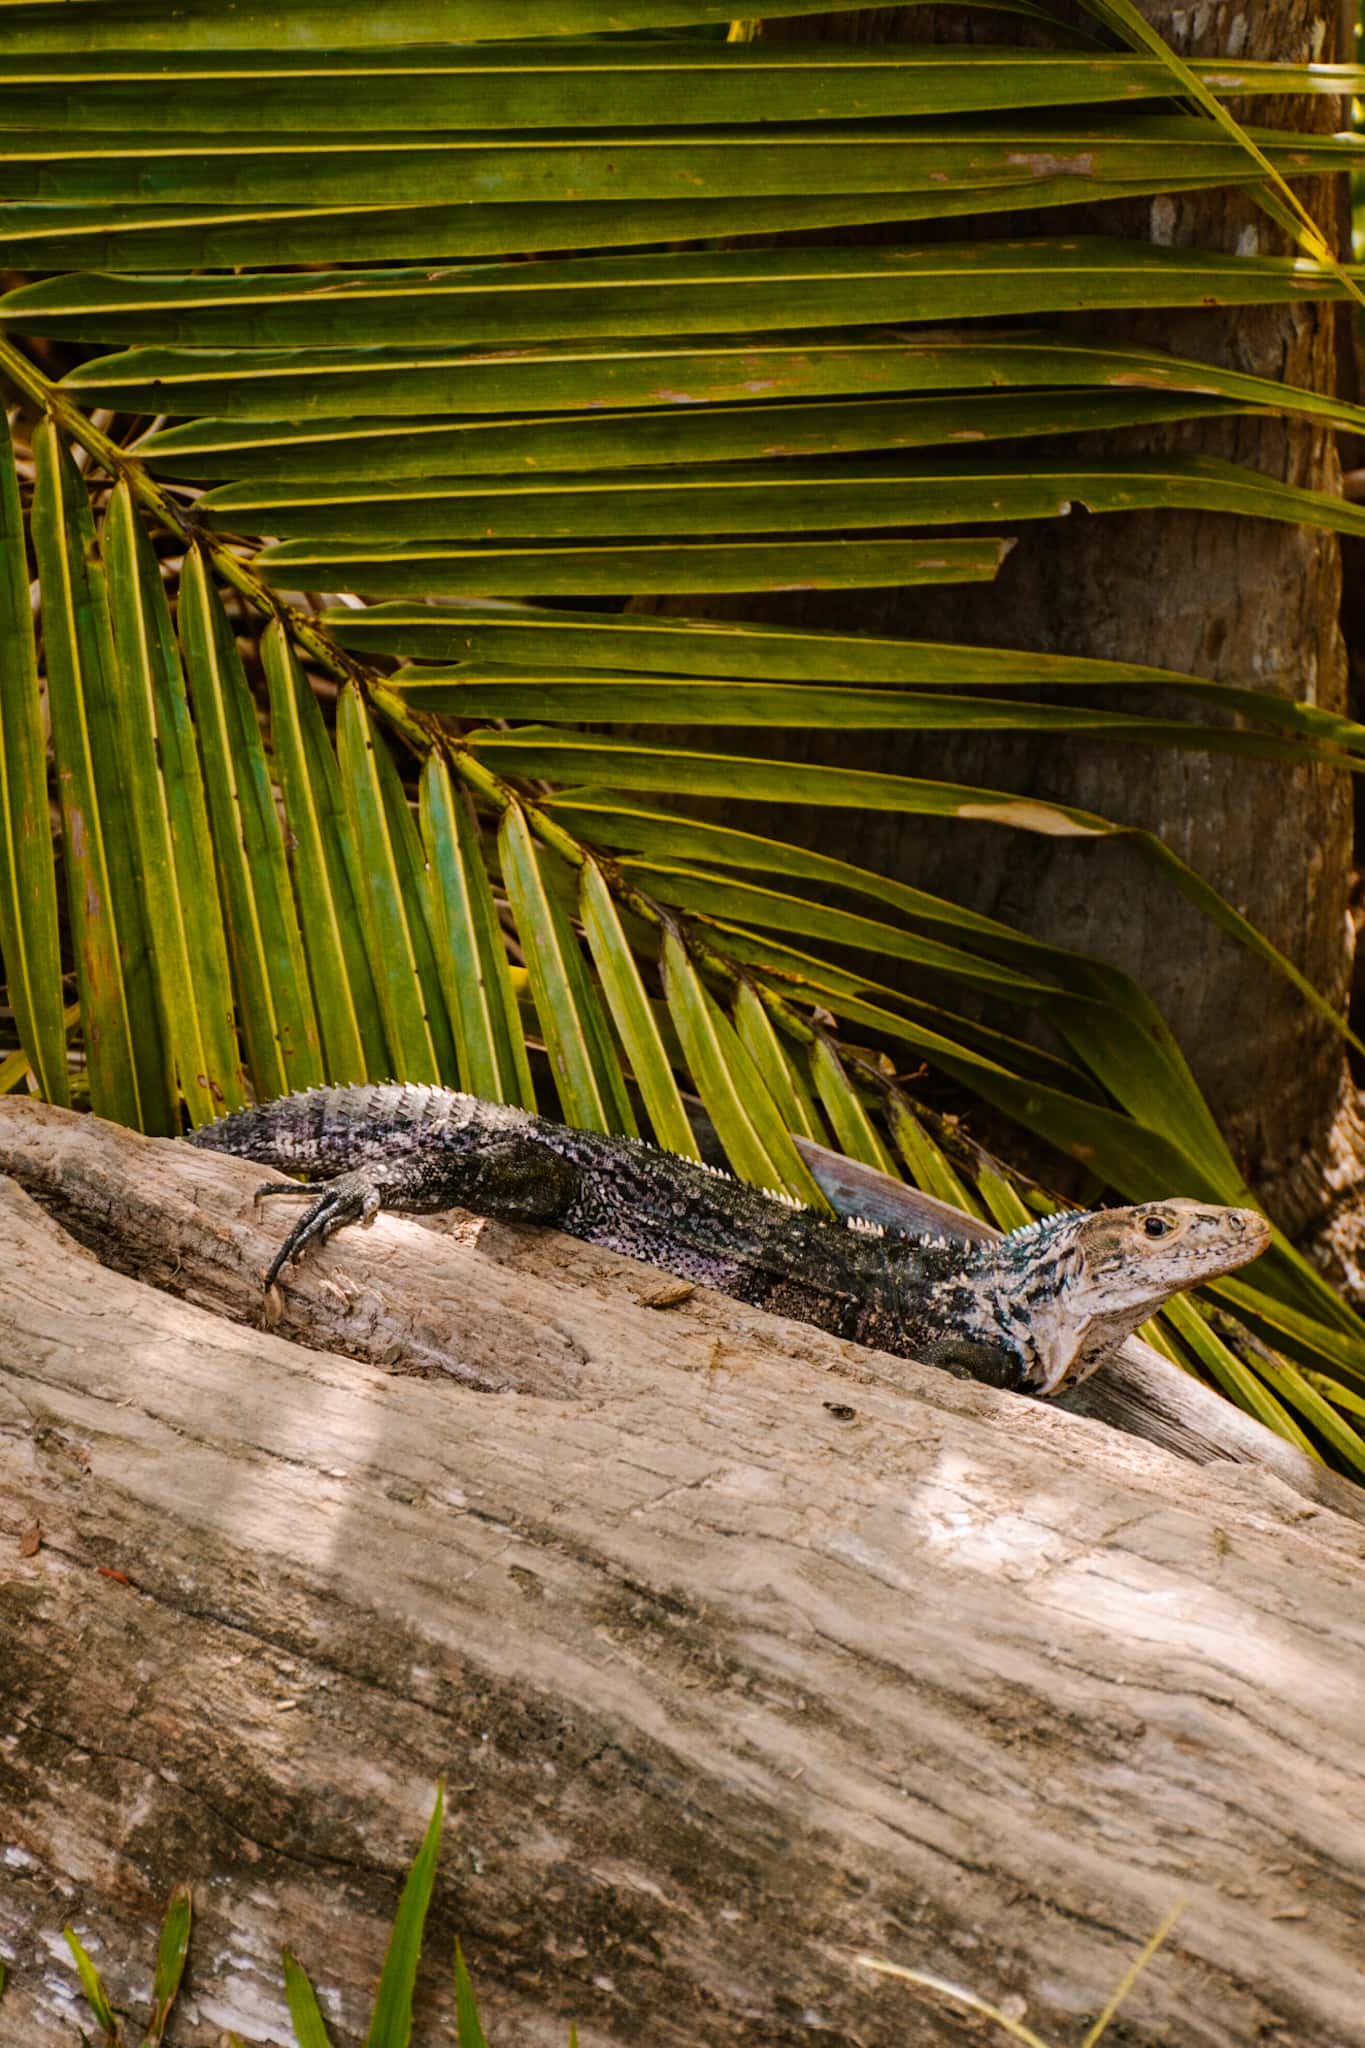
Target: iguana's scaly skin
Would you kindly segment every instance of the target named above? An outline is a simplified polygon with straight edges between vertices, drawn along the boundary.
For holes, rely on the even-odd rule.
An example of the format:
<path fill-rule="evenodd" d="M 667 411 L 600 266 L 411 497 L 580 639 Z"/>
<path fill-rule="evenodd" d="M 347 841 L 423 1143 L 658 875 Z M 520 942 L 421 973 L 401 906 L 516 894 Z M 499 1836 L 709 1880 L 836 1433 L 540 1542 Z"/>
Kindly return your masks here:
<path fill-rule="evenodd" d="M 369 1222 L 382 1209 L 424 1213 L 456 1205 L 490 1217 L 543 1223 L 744 1300 L 887 1352 L 936 1363 L 991 1383 L 1049 1394 L 1091 1373 L 1142 1321 L 1180 1290 L 1240 1266 L 1266 1249 L 1271 1233 L 1258 1213 L 1173 1200 L 1116 1210 L 1060 1214 L 984 1246 L 916 1236 L 822 1215 L 640 1142 L 578 1131 L 525 1112 L 434 1087 L 386 1084 L 317 1089 L 240 1112 L 195 1133 L 190 1142 L 326 1183 L 321 1190 L 272 1184 L 262 1193 L 316 1196 L 269 1268 L 267 1286 L 309 1246 L 350 1222 Z"/>

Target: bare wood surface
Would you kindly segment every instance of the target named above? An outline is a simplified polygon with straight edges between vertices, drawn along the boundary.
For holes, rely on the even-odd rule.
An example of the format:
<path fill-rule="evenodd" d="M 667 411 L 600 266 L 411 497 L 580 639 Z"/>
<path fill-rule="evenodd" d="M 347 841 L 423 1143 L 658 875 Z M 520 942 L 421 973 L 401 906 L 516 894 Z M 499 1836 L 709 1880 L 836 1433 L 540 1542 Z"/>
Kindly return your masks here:
<path fill-rule="evenodd" d="M 473 1247 L 385 1218 L 360 1248 L 420 1275 L 427 1303 L 454 1287 L 512 1367 L 528 1328 L 550 1322 L 578 1347 L 577 1399 L 478 1392 L 451 1379 L 401 1377 L 229 1321 L 99 1265 L 11 1182 L 0 1183 L 0 1500 L 4 1852 L 0 1867 L 0 1951 L 12 1965 L 0 2032 L 30 2048 L 69 2048 L 74 2000 L 57 1930 L 72 1920 L 125 2003 L 146 1986 L 154 1917 L 173 1880 L 193 1882 L 200 1912 L 179 2048 L 288 2040 L 276 1956 L 284 1938 L 315 1968 L 328 2012 L 356 2035 L 399 1882 L 443 1771 L 452 1801 L 416 2038 L 434 2041 L 452 1930 L 465 1940 L 495 2040 L 561 2048 L 572 2016 L 586 2048 L 629 2043 L 928 2048 L 994 2039 L 979 2021 L 865 1971 L 862 1951 L 932 1970 L 998 2000 L 1066 2048 L 1176 1897 L 1186 1914 L 1110 2035 L 1115 2048 L 1359 2048 L 1365 1783 L 1358 1728 L 1365 1673 L 1361 1530 L 1249 1468 L 1190 1467 L 1087 1421 L 871 1353 L 703 1292 L 665 1311 L 640 1306 L 649 1270 L 547 1233 L 486 1233 Z M 124 1209 L 157 1199 L 173 1148 L 133 1142 Z M 218 1160 L 226 1200 L 240 1201 L 237 1162 Z"/>

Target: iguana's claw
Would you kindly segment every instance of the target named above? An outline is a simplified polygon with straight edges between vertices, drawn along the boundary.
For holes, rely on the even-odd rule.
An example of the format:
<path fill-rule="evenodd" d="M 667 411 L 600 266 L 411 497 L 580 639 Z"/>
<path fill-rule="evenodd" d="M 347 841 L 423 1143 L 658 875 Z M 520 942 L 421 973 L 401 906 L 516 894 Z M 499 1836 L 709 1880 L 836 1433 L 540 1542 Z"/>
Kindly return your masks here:
<path fill-rule="evenodd" d="M 295 1183 L 269 1183 L 257 1191 L 257 1198 L 268 1195 L 290 1194 L 314 1197 L 309 1207 L 285 1239 L 265 1275 L 265 1289 L 270 1292 L 286 1264 L 297 1264 L 309 1246 L 326 1241 L 333 1233 L 353 1222 L 369 1225 L 382 1207 L 382 1196 L 368 1169 L 355 1169 L 326 1184 L 320 1193 L 314 1187 Z"/>

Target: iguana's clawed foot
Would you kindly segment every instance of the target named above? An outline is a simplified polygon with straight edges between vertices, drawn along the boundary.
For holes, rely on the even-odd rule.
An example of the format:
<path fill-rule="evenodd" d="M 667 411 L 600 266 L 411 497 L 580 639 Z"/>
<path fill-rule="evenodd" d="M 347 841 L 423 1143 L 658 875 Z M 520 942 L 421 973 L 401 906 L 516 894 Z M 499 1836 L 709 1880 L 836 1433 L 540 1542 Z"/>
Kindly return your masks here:
<path fill-rule="evenodd" d="M 368 1226 L 380 1211 L 383 1197 L 370 1170 L 362 1167 L 336 1177 L 319 1191 L 315 1185 L 288 1182 L 271 1182 L 256 1189 L 256 1202 L 268 1197 L 284 1195 L 311 1198 L 311 1205 L 283 1241 L 265 1276 L 265 1290 L 270 1292 L 286 1264 L 296 1264 L 311 1246 L 325 1242 L 333 1233 L 353 1222 Z"/>

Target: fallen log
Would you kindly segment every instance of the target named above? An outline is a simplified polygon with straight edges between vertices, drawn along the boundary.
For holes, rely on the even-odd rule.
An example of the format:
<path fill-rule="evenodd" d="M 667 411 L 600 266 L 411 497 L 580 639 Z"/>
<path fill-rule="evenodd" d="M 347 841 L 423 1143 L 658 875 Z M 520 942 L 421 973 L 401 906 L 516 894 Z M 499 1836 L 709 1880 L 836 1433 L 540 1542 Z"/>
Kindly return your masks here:
<path fill-rule="evenodd" d="M 646 1307 L 657 1273 L 545 1232 L 486 1231 L 457 1240 L 391 1217 L 345 1241 L 346 1270 L 385 1273 L 386 1301 L 516 1376 L 529 1338 L 562 1340 L 575 1395 L 482 1392 L 447 1373 L 408 1377 L 248 1326 L 101 1265 L 12 1182 L 0 1183 L 0 1514 L 6 1848 L 0 1875 L 0 1952 L 11 1965 L 0 2033 L 30 2048 L 68 2048 L 76 2002 L 57 1931 L 73 1922 L 124 2004 L 147 1982 L 155 1913 L 175 1880 L 194 1884 L 199 1925 L 177 2043 L 286 2042 L 277 1948 L 287 1938 L 354 2035 L 404 1869 L 443 1773 L 453 1810 L 433 1914 L 416 2039 L 436 2040 L 452 1931 L 464 1940 L 494 2042 L 562 2045 L 572 2017 L 586 2048 L 629 2043 L 960 2047 L 990 2037 L 961 2009 L 870 1973 L 861 1953 L 931 1971 L 1006 2006 L 1059 2048 L 1077 2041 L 1142 1942 L 1181 1895 L 1187 1911 L 1114 2025 L 1115 2048 L 1353 2048 L 1362 2011 L 1358 1937 L 1365 1855 L 1361 1528 L 1253 1466 L 1190 1465 L 1085 1419 L 878 1355 L 702 1291 L 668 1308 Z M 258 1272 L 269 1227 L 240 1214 L 254 1169 L 88 1124 L 82 1142 L 107 1150 L 109 1218 L 195 1224 Z M 297 1279 L 364 1324 L 328 1253 Z M 17 1104 L 5 1125 L 43 1131 L 56 1113 Z"/>
<path fill-rule="evenodd" d="M 448 1279 L 436 1286 L 430 1235 L 406 1235 L 398 1244 L 350 1229 L 330 1256 L 287 1271 L 267 1303 L 261 1279 L 280 1243 L 282 1218 L 254 1206 L 255 1189 L 284 1176 L 242 1160 L 223 1170 L 220 1155 L 144 1140 L 133 1133 L 60 1108 L 0 1098 L 0 1173 L 10 1174 L 105 1263 L 203 1306 L 314 1347 L 335 1350 L 384 1368 L 449 1377 L 481 1390 L 569 1396 L 585 1390 L 585 1353 L 551 1303 L 528 1322 L 516 1279 L 507 1272 L 529 1248 L 568 1242 L 552 1233 L 513 1231 L 456 1213 L 442 1226 L 463 1248 Z M 1365 1523 L 1365 1491 L 1330 1471 L 1170 1364 L 1140 1339 L 1130 1338 L 1113 1364 L 1055 1404 L 1175 1451 L 1197 1464 L 1225 1460 L 1263 1465 L 1305 1496 Z M 834 1204 L 892 1224 L 996 1239 L 1000 1232 L 873 1170 L 798 1141 Z M 638 1267 L 638 1297 L 656 1295 L 668 1277 Z M 899 1361 L 885 1362 L 893 1386 L 901 1384 Z M 478 1278 L 472 1301 L 465 1267 Z"/>

